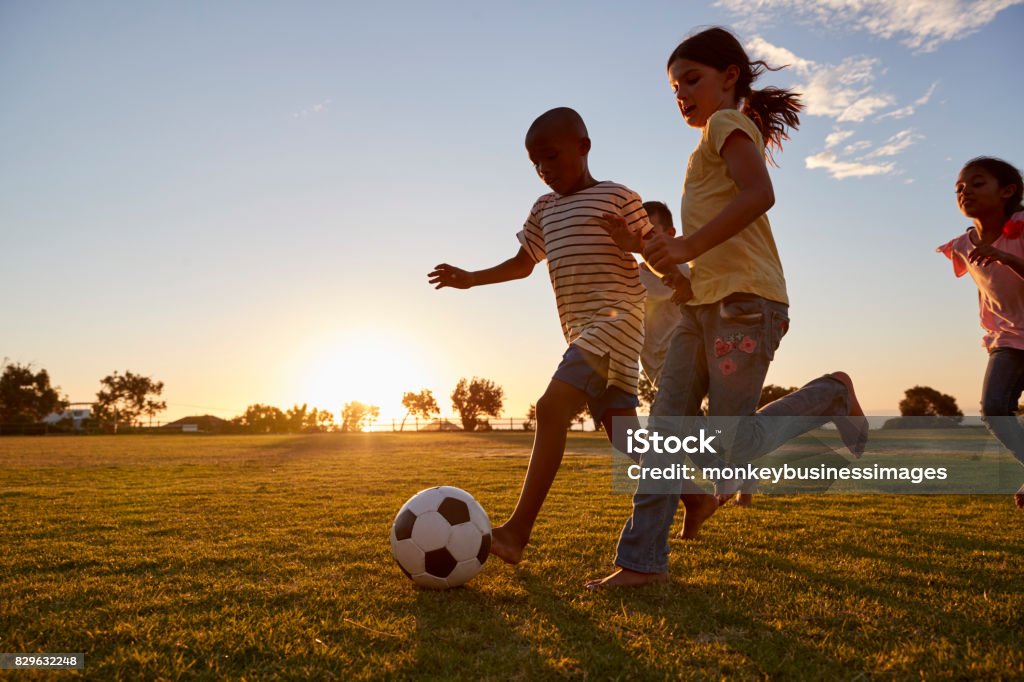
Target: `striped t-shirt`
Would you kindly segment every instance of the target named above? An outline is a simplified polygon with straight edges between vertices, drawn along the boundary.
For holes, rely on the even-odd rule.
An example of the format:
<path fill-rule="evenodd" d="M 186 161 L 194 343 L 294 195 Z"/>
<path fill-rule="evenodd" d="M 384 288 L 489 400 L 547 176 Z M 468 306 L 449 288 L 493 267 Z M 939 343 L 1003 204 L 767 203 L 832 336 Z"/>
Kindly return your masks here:
<path fill-rule="evenodd" d="M 609 356 L 608 384 L 635 395 L 638 381 L 638 359 L 644 342 L 643 319 L 645 289 L 639 279 L 637 262 L 633 256 L 622 251 L 597 221 L 604 213 L 621 215 L 631 229 L 646 235 L 652 227 L 638 194 L 614 182 L 600 182 L 593 186 L 570 195 L 546 194 L 536 201 L 522 230 L 517 236 L 522 246 L 536 263 L 546 258 L 565 340 L 600 356 Z"/>

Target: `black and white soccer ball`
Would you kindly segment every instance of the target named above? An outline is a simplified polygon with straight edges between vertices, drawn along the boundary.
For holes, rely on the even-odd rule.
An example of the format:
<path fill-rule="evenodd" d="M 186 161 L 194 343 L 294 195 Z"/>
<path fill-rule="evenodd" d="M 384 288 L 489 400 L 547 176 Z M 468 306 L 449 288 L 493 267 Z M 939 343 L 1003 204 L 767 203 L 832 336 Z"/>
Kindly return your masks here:
<path fill-rule="evenodd" d="M 440 486 L 421 491 L 408 500 L 399 511 L 392 525 L 390 539 L 394 556 L 400 568 L 418 585 L 433 589 L 444 589 L 461 585 L 477 574 L 487 559 L 491 542 L 491 527 L 486 512 L 470 494 L 456 487 Z"/>

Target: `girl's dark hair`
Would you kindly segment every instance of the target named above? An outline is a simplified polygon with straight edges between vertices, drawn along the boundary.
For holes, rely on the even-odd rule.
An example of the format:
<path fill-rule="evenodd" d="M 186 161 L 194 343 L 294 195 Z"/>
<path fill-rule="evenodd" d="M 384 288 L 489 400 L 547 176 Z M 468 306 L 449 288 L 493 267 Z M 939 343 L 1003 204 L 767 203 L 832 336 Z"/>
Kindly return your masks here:
<path fill-rule="evenodd" d="M 1019 170 L 1011 164 L 1001 159 L 981 156 L 971 159 L 964 165 L 963 170 L 971 167 L 983 169 L 996 179 L 1000 187 L 1015 185 L 1015 192 L 1007 201 L 1004 208 L 1005 217 L 1008 217 L 1019 211 L 1024 211 L 1024 204 L 1021 203 L 1024 196 L 1024 180 Z"/>
<path fill-rule="evenodd" d="M 744 100 L 742 111 L 754 121 L 764 139 L 769 160 L 774 163 L 770 148 L 781 150 L 782 141 L 790 138 L 786 128 L 796 129 L 799 125 L 798 113 L 803 107 L 799 94 L 787 89 L 769 87 L 759 90 L 752 89 L 751 84 L 766 71 L 777 71 L 784 67 L 773 68 L 761 60 L 751 61 L 738 40 L 732 33 L 722 27 L 712 27 L 691 36 L 678 45 L 668 59 L 668 68 L 678 59 L 687 59 L 724 71 L 731 65 L 736 65 L 741 72 L 735 86 L 736 97 Z"/>

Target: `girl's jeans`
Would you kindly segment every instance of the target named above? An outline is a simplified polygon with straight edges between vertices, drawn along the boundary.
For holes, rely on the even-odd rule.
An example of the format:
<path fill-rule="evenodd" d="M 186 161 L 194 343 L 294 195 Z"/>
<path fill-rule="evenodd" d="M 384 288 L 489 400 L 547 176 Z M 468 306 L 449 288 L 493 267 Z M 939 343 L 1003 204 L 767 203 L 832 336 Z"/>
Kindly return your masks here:
<path fill-rule="evenodd" d="M 989 430 L 1014 456 L 1017 460 L 1024 464 L 1024 429 L 1015 416 L 1018 402 L 1024 390 L 1024 350 L 1013 348 L 995 348 L 990 353 L 982 390 L 982 416 Z"/>
<path fill-rule="evenodd" d="M 849 412 L 847 388 L 839 381 L 825 375 L 755 412 L 771 359 L 789 325 L 786 305 L 748 294 L 735 294 L 717 303 L 697 306 L 682 306 L 683 317 L 670 342 L 659 388 L 652 410 L 648 429 L 675 433 L 705 423 L 698 416 L 704 396 L 708 396 L 708 428 L 715 426 L 715 416 L 745 417 L 718 422 L 733 425 L 719 440 L 728 444 L 727 451 L 712 455 L 690 455 L 697 466 L 740 466 L 772 451 L 790 439 Z M 650 485 L 642 481 L 633 499 L 633 512 L 621 533 L 615 563 L 621 567 L 645 573 L 665 572 L 668 565 L 668 537 L 682 488 L 677 481 L 659 481 Z M 656 467 L 666 463 L 663 458 L 643 456 Z"/>

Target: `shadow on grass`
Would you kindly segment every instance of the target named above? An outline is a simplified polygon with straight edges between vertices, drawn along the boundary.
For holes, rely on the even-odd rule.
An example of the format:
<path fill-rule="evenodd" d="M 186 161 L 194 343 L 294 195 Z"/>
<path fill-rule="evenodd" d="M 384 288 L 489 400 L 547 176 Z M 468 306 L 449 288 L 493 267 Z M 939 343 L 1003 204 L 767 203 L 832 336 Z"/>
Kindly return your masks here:
<path fill-rule="evenodd" d="M 751 615 L 678 580 L 668 584 L 631 589 L 610 589 L 586 596 L 595 601 L 584 610 L 551 591 L 544 579 L 529 580 L 534 606 L 558 623 L 570 655 L 586 662 L 583 672 L 586 678 L 668 679 L 681 677 L 703 679 L 741 676 L 754 678 L 793 675 L 795 661 L 800 661 L 799 669 L 813 678 L 837 678 L 840 671 L 850 675 L 851 671 L 817 651 L 781 633 L 775 625 L 759 621 Z M 738 654 L 723 662 L 715 649 L 723 646 Z M 614 625 L 609 621 L 613 617 L 625 617 L 626 625 Z"/>

